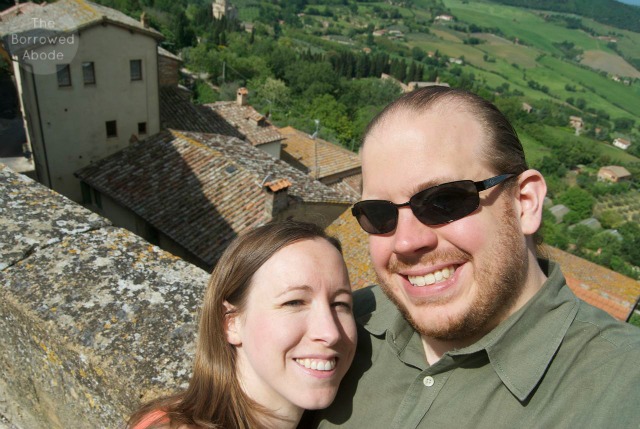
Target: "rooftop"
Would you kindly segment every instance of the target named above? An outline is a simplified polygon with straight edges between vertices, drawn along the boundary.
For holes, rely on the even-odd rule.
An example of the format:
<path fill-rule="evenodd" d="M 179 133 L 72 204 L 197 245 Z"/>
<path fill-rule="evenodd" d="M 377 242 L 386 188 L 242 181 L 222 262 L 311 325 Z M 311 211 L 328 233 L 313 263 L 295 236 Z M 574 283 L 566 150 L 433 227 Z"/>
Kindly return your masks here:
<path fill-rule="evenodd" d="M 204 133 L 212 133 L 235 137 L 242 139 L 243 137 L 236 128 L 232 126 L 217 113 L 209 108 L 201 106 L 195 105 L 190 101 L 190 92 L 179 87 L 164 86 L 160 88 L 160 110 L 161 128 Z"/>
<path fill-rule="evenodd" d="M 108 23 L 148 35 L 157 39 L 163 39 L 162 33 L 150 28 L 146 28 L 137 20 L 130 17 L 119 11 L 85 0 L 59 0 L 53 3 L 43 3 L 35 7 L 25 8 L 21 14 L 11 16 L 0 21 L 0 35 L 27 33 L 31 36 L 41 36 L 55 31 L 64 32 L 76 32 L 95 25 Z M 53 23 L 55 28 L 35 28 L 33 18 Z"/>
<path fill-rule="evenodd" d="M 547 246 L 547 250 L 551 259 L 559 263 L 570 287 L 578 297 L 589 303 L 606 311 L 619 320 L 626 320 L 633 310 L 633 307 L 640 296 L 640 281 L 630 278 L 584 259 L 558 249 Z"/>
<path fill-rule="evenodd" d="M 306 133 L 298 130 L 290 126 L 278 129 L 284 137 L 283 143 L 287 145 L 283 147 L 283 151 L 292 158 L 298 161 L 305 166 L 309 175 L 320 180 L 333 175 L 346 172 L 351 172 L 355 174 L 360 173 L 361 167 L 361 162 L 358 155 L 340 146 L 319 138 L 313 138 Z"/>
<path fill-rule="evenodd" d="M 76 174 L 81 180 L 129 209 L 206 263 L 212 265 L 229 242 L 239 233 L 272 220 L 265 210 L 266 200 L 262 187 L 267 180 L 286 179 L 291 185 L 288 190 L 289 198 L 307 203 L 328 203 L 349 204 L 340 194 L 292 167 L 243 141 L 229 136 L 168 130 L 136 143 L 117 153 L 80 170 Z"/>
<path fill-rule="evenodd" d="M 362 230 L 356 220 L 351 214 L 351 210 L 347 210 L 330 225 L 326 230 L 328 234 L 336 237 L 341 241 L 343 249 L 343 254 L 348 270 L 350 279 L 353 289 L 359 289 L 366 286 L 377 283 L 376 279 L 376 275 L 371 265 L 368 247 L 369 238 L 367 233 Z"/>
<path fill-rule="evenodd" d="M 621 166 L 618 166 L 613 165 L 609 166 L 604 166 L 600 168 L 599 172 L 606 171 L 608 171 L 620 178 L 631 176 L 631 174 L 625 167 Z"/>
<path fill-rule="evenodd" d="M 233 126 L 254 146 L 280 141 L 284 138 L 273 125 L 261 114 L 255 110 L 252 106 L 246 105 L 240 105 L 235 101 L 221 101 L 219 102 L 203 105 L 217 113 Z"/>

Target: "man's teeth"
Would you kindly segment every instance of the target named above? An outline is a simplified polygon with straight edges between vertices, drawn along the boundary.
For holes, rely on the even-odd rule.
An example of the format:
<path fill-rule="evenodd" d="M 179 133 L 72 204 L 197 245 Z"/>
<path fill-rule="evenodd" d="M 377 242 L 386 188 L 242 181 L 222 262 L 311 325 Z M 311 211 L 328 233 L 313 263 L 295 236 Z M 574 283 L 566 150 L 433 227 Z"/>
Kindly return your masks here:
<path fill-rule="evenodd" d="M 422 276 L 408 276 L 408 279 L 411 284 L 415 286 L 425 286 L 434 284 L 445 280 L 449 278 L 454 274 L 455 270 L 455 266 L 450 266 L 426 275 Z"/>
<path fill-rule="evenodd" d="M 324 371 L 329 371 L 334 369 L 336 365 L 336 360 L 334 359 L 326 360 L 310 359 L 304 358 L 306 359 L 295 359 L 297 363 L 298 363 L 306 368 L 315 370 Z"/>

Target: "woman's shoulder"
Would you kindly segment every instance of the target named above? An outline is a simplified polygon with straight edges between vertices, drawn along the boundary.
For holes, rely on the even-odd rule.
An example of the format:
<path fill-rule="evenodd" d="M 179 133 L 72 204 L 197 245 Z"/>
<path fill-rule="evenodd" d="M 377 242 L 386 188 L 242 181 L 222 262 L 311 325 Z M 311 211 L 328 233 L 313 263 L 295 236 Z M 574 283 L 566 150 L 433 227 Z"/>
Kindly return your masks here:
<path fill-rule="evenodd" d="M 168 428 L 170 421 L 166 414 L 166 412 L 161 410 L 154 410 L 145 415 L 142 419 L 135 424 L 131 429 L 155 429 Z"/>
<path fill-rule="evenodd" d="M 170 420 L 166 414 L 166 412 L 161 410 L 154 410 L 145 415 L 135 426 L 131 427 L 131 429 L 172 429 Z M 200 429 L 196 426 L 192 425 L 182 424 L 175 429 Z"/>

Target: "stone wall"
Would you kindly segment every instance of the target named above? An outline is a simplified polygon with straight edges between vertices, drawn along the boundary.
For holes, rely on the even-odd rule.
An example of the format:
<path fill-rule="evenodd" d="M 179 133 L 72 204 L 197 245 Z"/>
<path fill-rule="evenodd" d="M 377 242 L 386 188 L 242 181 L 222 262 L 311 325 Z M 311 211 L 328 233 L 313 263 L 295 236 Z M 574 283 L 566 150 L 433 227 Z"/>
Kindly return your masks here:
<path fill-rule="evenodd" d="M 163 55 L 158 55 L 158 77 L 160 86 L 168 86 L 177 87 L 179 83 L 179 71 L 181 63 L 179 59 L 170 57 Z"/>
<path fill-rule="evenodd" d="M 197 322 L 197 313 L 208 277 L 207 273 L 148 243 L 126 230 L 113 227 L 108 221 L 0 164 L 0 339 L 0 413 L 22 429 L 55 428 L 121 428 L 129 412 L 141 401 L 185 386 L 189 379 Z"/>

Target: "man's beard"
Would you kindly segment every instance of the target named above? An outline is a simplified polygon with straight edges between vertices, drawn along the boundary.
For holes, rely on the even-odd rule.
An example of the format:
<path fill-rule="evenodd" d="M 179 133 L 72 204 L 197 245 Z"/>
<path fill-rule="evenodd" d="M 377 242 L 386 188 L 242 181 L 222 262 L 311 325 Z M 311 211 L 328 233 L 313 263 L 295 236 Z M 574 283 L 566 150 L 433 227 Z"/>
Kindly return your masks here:
<path fill-rule="evenodd" d="M 393 293 L 390 287 L 378 276 L 382 289 L 416 331 L 424 337 L 445 341 L 462 340 L 485 334 L 507 316 L 523 290 L 528 269 L 528 261 L 526 245 L 514 213 L 513 208 L 510 204 L 504 210 L 500 218 L 503 226 L 491 250 L 483 255 L 484 261 L 474 261 L 472 255 L 460 249 L 452 251 L 425 255 L 420 261 L 423 265 L 429 261 L 458 260 L 474 262 L 475 278 L 477 285 L 476 295 L 462 314 L 451 314 L 446 323 L 434 324 L 421 323 L 412 316 L 406 306 Z M 437 300 L 425 300 L 414 305 L 422 312 L 428 312 L 429 308 L 448 304 L 448 298 Z M 408 264 L 394 261 L 387 268 L 388 272 L 397 272 L 399 266 Z"/>

